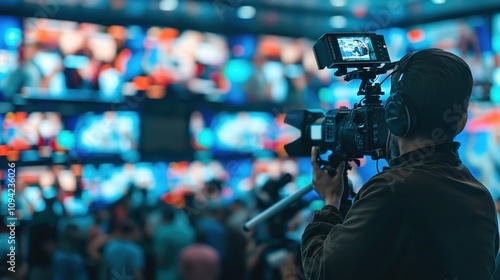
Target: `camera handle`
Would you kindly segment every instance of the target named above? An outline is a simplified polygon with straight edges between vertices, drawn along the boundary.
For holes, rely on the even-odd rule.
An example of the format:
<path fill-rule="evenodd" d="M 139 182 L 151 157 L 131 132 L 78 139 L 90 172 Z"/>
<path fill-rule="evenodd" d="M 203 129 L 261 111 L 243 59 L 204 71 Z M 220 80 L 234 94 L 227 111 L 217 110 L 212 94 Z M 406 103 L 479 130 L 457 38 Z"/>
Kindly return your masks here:
<path fill-rule="evenodd" d="M 310 184 L 296 191 L 292 194 L 284 198 L 249 220 L 244 224 L 243 229 L 245 231 L 249 231 L 259 224 L 275 216 L 287 208 L 312 190 L 314 189 L 312 184 Z M 343 175 L 344 177 L 344 191 L 342 196 L 340 210 L 341 214 L 345 217 L 350 208 L 352 204 L 352 198 L 354 193 L 352 184 L 348 179 L 347 175 L 347 171 L 352 168 L 350 164 L 346 161 L 346 168 Z M 333 162 L 322 161 L 321 158 L 320 166 L 326 162 L 330 166 L 338 166 L 338 164 L 334 165 L 338 161 L 329 156 L 329 160 Z M 335 168 L 330 168 L 326 171 L 332 176 L 335 175 Z M 359 161 L 354 160 L 358 165 L 359 167 Z"/>

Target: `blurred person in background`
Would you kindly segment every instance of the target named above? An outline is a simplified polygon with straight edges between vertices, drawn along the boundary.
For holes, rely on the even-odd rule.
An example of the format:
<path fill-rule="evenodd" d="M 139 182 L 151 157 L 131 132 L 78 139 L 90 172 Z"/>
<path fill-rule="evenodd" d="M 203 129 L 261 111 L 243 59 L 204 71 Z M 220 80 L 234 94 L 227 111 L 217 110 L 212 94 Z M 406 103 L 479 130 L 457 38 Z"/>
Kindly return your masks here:
<path fill-rule="evenodd" d="M 46 186 L 43 190 L 45 205 L 45 210 L 33 213 L 33 223 L 29 230 L 28 253 L 28 258 L 29 270 L 28 279 L 41 280 L 46 279 L 50 279 L 52 275 L 51 267 L 52 261 L 51 257 L 55 250 L 57 245 L 57 227 L 60 219 L 64 214 L 64 209 L 61 203 L 56 198 L 56 191 L 54 187 Z M 43 181 L 39 183 L 43 186 Z"/>
<path fill-rule="evenodd" d="M 182 250 L 195 242 L 195 233 L 193 228 L 186 221 L 176 215 L 176 211 L 172 206 L 164 204 L 165 205 L 161 205 L 161 221 L 154 231 L 152 238 L 152 249 L 156 265 L 155 279 L 159 280 L 168 279 L 177 279 L 179 275 L 178 273 L 179 261 Z"/>
<path fill-rule="evenodd" d="M 198 243 L 185 248 L 182 252 L 180 258 L 180 264 L 179 268 L 181 277 L 179 278 L 182 280 L 217 280 L 220 273 L 220 261 L 218 253 L 210 246 Z"/>
<path fill-rule="evenodd" d="M 64 280 L 68 279 L 81 280 L 85 280 L 89 279 L 85 266 L 84 260 L 81 254 L 79 254 L 79 246 L 82 242 L 82 238 L 80 230 L 75 224 L 68 224 L 64 230 L 58 247 L 52 256 L 53 280 Z"/>
<path fill-rule="evenodd" d="M 140 232 L 136 225 L 130 222 L 125 222 L 117 225 L 115 236 L 104 245 L 103 256 L 103 265 L 104 269 L 103 274 L 103 280 L 115 278 L 120 279 L 128 279 L 132 278 L 138 280 L 144 279 L 145 258 L 144 253 L 144 249 L 138 244 Z"/>
<path fill-rule="evenodd" d="M 240 199 L 235 199 L 230 205 L 228 209 L 229 213 L 227 221 L 227 225 L 231 228 L 237 231 L 241 231 L 245 222 L 247 221 L 249 217 L 247 208 L 244 201 Z"/>
<path fill-rule="evenodd" d="M 235 199 L 227 209 L 228 213 L 226 223 L 226 233 L 227 231 L 226 246 L 225 259 L 222 260 L 222 267 L 221 280 L 234 280 L 245 279 L 245 275 L 247 274 L 246 267 L 246 250 L 248 241 L 243 231 L 243 226 L 248 218 L 248 213 L 244 202 L 239 199 Z"/>
<path fill-rule="evenodd" d="M 220 258 L 223 259 L 225 254 L 226 246 L 227 230 L 225 226 L 225 214 L 221 204 L 209 202 L 208 204 L 201 214 L 195 225 L 196 230 L 201 242 L 210 246 L 216 250 Z"/>
<path fill-rule="evenodd" d="M 247 93 L 248 98 L 248 102 L 265 102 L 271 100 L 271 86 L 266 77 L 264 70 L 264 66 L 267 61 L 267 57 L 262 54 L 256 54 L 253 58 L 253 63 L 255 70 L 251 76 L 248 80 L 243 86 L 243 90 Z"/>
<path fill-rule="evenodd" d="M 99 268 L 102 258 L 102 254 L 103 248 L 106 243 L 110 238 L 109 234 L 109 223 L 110 225 L 109 217 L 110 215 L 108 209 L 100 209 L 93 213 L 94 219 L 94 223 L 89 229 L 87 235 L 87 263 L 89 271 L 89 279 L 98 279 L 99 272 Z"/>

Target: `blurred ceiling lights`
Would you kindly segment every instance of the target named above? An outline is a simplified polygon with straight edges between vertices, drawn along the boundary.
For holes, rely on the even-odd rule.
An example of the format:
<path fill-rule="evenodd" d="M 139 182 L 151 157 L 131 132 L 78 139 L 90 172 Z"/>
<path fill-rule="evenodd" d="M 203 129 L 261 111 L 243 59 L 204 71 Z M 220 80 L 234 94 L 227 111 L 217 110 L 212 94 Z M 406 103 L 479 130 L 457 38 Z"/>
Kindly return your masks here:
<path fill-rule="evenodd" d="M 254 18 L 256 14 L 256 10 L 254 7 L 250 6 L 242 6 L 238 8 L 237 12 L 237 16 L 242 19 L 249 19 Z"/>
<path fill-rule="evenodd" d="M 342 7 L 346 5 L 347 4 L 347 0 L 330 0 L 331 5 L 335 7 Z"/>
<path fill-rule="evenodd" d="M 337 16 L 332 16 L 329 21 L 331 27 L 341 29 L 346 27 L 347 25 L 347 18 L 343 16 L 339 15 Z"/>
<path fill-rule="evenodd" d="M 177 8 L 179 4 L 178 0 L 161 0 L 159 4 L 159 9 L 163 11 L 173 11 Z"/>

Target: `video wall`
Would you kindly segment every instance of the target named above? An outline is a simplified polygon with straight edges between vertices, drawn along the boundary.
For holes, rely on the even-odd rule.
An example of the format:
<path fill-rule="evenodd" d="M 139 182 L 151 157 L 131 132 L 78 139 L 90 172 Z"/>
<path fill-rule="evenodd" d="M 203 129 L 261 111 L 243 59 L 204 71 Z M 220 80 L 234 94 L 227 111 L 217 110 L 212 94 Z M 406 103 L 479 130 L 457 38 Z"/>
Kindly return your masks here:
<path fill-rule="evenodd" d="M 4 16 L 0 15 L 0 101 L 6 101 L 11 99 L 14 94 L 18 93 L 19 88 L 13 84 L 17 84 L 20 86 L 22 82 L 20 73 L 19 54 L 20 56 L 19 49 L 22 44 L 22 22 L 20 18 L 9 16 Z"/>
<path fill-rule="evenodd" d="M 68 215 L 78 215 L 116 202 L 129 192 L 134 204 L 153 203 L 159 197 L 180 187 L 201 191 L 205 182 L 214 179 L 222 180 L 222 197 L 224 201 L 252 196 L 268 181 L 289 173 L 294 179 L 280 190 L 283 196 L 311 182 L 310 160 L 306 158 L 288 158 L 283 146 L 299 136 L 299 132 L 284 123 L 285 112 L 290 108 L 320 108 L 326 110 L 343 106 L 351 107 L 361 99 L 356 95 L 360 81 L 347 82 L 333 75 L 333 70 L 318 70 L 312 51 L 313 40 L 266 35 L 235 34 L 227 35 L 160 27 L 126 26 L 110 26 L 54 20 L 0 16 L 0 102 L 9 102 L 16 95 L 29 100 L 46 100 L 74 102 L 109 102 L 123 105 L 85 112 L 66 110 L 5 110 L 0 112 L 0 157 L 34 166 L 20 168 L 19 177 L 24 184 L 27 215 L 43 208 L 43 198 L 56 198 Z M 410 51 L 430 47 L 444 48 L 463 57 L 471 67 L 475 81 L 467 128 L 456 138 L 462 143 L 460 151 L 463 161 L 480 180 L 484 182 L 495 198 L 500 196 L 500 126 L 500 14 L 448 20 L 404 28 L 392 28 L 376 31 L 385 37 L 392 61 L 396 61 Z M 349 176 L 356 190 L 377 172 L 377 162 L 362 158 L 360 167 L 353 167 Z M 391 89 L 388 81 L 382 85 L 384 101 Z M 119 103 L 136 96 L 135 103 Z M 44 160 L 57 167 L 41 167 Z M 79 160 L 81 164 L 72 164 L 72 159 Z"/>

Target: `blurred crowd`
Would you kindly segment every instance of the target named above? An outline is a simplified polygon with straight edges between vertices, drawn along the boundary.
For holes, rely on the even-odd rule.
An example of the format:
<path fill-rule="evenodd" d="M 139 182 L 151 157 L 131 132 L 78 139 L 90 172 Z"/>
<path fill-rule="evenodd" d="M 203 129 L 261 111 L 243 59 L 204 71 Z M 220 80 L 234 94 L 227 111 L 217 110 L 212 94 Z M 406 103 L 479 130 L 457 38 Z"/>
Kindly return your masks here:
<path fill-rule="evenodd" d="M 277 201 L 280 197 L 280 190 L 293 179 L 288 173 L 278 178 L 268 180 L 250 200 L 236 199 L 229 203 L 223 203 L 221 181 L 213 180 L 206 182 L 199 191 L 179 188 L 159 198 L 156 204 L 150 205 L 146 202 L 138 204 L 132 202 L 132 197 L 146 190 L 135 187 L 130 187 L 125 196 L 110 205 L 94 209 L 86 215 L 74 216 L 65 215 L 64 208 L 56 196 L 44 196 L 45 210 L 34 213 L 30 220 L 23 219 L 18 212 L 19 222 L 16 227 L 16 272 L 13 277 L 0 279 L 65 279 L 151 279 L 174 280 L 301 279 L 299 246 L 301 234 L 311 215 L 308 202 L 299 202 L 281 214 L 249 231 L 243 231 L 243 225 L 248 219 Z M 3 272 L 10 266 L 7 261 L 9 229 L 3 225 L 0 231 L 1 248 L 0 265 Z M 18 201 L 15 206 L 22 209 L 22 201 Z M 15 194 L 21 198 L 23 192 Z M 9 216 L 3 215 L 4 220 Z"/>

